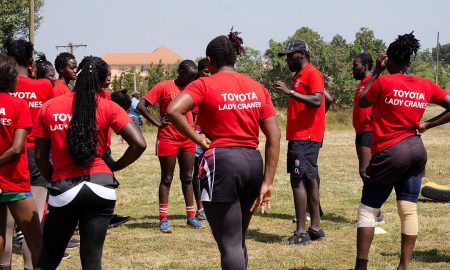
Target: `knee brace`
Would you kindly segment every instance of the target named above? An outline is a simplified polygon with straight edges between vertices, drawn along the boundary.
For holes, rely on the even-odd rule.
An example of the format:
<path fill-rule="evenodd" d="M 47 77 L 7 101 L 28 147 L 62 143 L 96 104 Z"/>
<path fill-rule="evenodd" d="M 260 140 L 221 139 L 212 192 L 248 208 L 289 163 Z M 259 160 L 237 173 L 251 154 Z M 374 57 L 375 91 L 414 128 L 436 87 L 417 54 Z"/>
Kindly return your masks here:
<path fill-rule="evenodd" d="M 399 200 L 398 202 L 397 200 L 398 213 L 400 217 L 401 225 L 401 233 L 407 235 L 417 235 L 418 233 L 418 223 L 417 208 L 417 204 L 409 201 Z"/>
<path fill-rule="evenodd" d="M 380 208 L 373 208 L 360 203 L 358 210 L 357 224 L 357 228 L 366 227 L 375 227 L 376 217 L 378 214 L 380 210 Z"/>

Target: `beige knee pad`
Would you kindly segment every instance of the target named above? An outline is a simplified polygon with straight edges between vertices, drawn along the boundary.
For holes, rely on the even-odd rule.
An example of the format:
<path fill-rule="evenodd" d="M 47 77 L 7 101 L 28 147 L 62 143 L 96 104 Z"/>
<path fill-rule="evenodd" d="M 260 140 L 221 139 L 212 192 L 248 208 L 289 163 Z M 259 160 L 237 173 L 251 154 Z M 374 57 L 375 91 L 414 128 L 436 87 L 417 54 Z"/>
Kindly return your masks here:
<path fill-rule="evenodd" d="M 398 200 L 400 201 L 397 201 L 398 213 L 400 217 L 401 225 L 401 233 L 407 235 L 417 235 L 418 233 L 418 223 L 417 208 L 417 204 L 412 202 L 402 200 Z"/>
<path fill-rule="evenodd" d="M 376 217 L 380 210 L 379 208 L 373 208 L 360 203 L 358 209 L 357 228 L 366 227 L 375 227 Z"/>

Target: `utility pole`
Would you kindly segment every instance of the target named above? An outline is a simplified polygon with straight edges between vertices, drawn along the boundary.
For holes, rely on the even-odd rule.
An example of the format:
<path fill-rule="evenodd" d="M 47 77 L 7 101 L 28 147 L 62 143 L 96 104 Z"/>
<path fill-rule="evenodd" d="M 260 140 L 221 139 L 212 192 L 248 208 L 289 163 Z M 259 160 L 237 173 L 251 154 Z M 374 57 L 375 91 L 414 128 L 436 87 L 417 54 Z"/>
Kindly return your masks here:
<path fill-rule="evenodd" d="M 56 46 L 56 49 L 63 48 L 68 48 L 71 54 L 73 54 L 75 49 L 77 49 L 79 47 L 87 47 L 87 45 L 85 44 L 75 44 L 71 42 L 70 42 L 66 45 L 62 45 Z"/>
<path fill-rule="evenodd" d="M 437 34 L 437 39 L 436 56 L 436 78 L 435 83 L 438 84 L 439 65 L 439 51 L 440 47 L 439 40 L 439 31 Z"/>
<path fill-rule="evenodd" d="M 35 15 L 34 11 L 35 9 L 34 4 L 34 0 L 29 0 L 29 43 L 30 41 L 33 45 L 34 44 L 35 30 Z"/>

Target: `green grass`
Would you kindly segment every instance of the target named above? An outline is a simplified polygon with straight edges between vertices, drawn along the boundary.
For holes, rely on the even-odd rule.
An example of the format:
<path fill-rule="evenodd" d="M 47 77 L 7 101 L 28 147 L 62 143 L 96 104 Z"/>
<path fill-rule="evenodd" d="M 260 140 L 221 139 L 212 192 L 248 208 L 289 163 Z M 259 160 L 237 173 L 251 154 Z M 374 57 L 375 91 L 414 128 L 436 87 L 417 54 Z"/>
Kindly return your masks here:
<path fill-rule="evenodd" d="M 351 126 L 350 112 L 333 112 L 329 113 L 325 142 L 320 154 L 319 163 L 321 178 L 321 199 L 325 214 L 322 224 L 327 235 L 327 240 L 306 246 L 286 246 L 286 239 L 292 234 L 294 227 L 292 220 L 294 212 L 288 175 L 285 173 L 286 141 L 282 139 L 282 149 L 274 186 L 273 202 L 271 211 L 264 215 L 257 214 L 253 218 L 248 232 L 247 241 L 249 253 L 249 269 L 295 269 L 299 270 L 340 269 L 347 269 L 353 266 L 355 254 L 356 210 L 360 197 L 362 185 L 358 175 L 357 160 L 354 148 L 354 134 Z M 134 165 L 116 174 L 121 184 L 117 192 L 117 204 L 116 209 L 119 214 L 132 216 L 133 220 L 123 226 L 109 230 L 104 249 L 103 264 L 105 269 L 220 269 L 219 253 L 209 229 L 195 230 L 186 227 L 184 215 L 184 207 L 179 180 L 175 177 L 171 191 L 169 217 L 174 228 L 174 233 L 170 235 L 162 235 L 158 229 L 158 207 L 157 192 L 159 181 L 159 163 L 154 154 L 155 134 L 153 128 L 144 134 L 149 148 Z M 450 266 L 450 222 L 449 204 L 428 202 L 422 200 L 419 204 L 419 214 L 420 230 L 411 269 L 424 270 L 448 270 Z M 369 265 L 371 269 L 395 269 L 398 262 L 400 241 L 399 220 L 397 215 L 394 193 L 383 207 L 386 223 L 383 227 L 389 234 L 376 235 L 371 249 Z M 423 136 L 428 152 L 429 159 L 425 181 L 429 180 L 448 185 L 450 184 L 450 170 L 449 161 L 450 143 L 449 139 L 450 125 L 427 131 Z M 78 250 L 71 250 L 72 258 L 62 262 L 59 269 L 80 269 Z M 117 136 L 112 138 L 112 147 L 114 156 L 119 156 L 124 150 L 126 146 L 118 144 Z M 22 266 L 19 255 L 14 255 L 15 270 Z M 438 108 L 432 107 L 425 117 L 438 114 Z"/>

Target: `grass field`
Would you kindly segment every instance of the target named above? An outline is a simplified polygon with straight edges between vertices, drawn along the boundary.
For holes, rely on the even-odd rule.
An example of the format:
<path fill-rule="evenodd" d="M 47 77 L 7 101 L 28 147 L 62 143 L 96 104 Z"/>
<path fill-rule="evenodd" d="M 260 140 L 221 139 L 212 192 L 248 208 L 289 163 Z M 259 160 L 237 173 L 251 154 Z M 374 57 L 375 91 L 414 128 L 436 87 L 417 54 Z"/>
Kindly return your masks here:
<path fill-rule="evenodd" d="M 328 240 L 305 246 L 286 246 L 286 240 L 292 233 L 295 227 L 291 220 L 294 215 L 291 191 L 288 176 L 285 172 L 287 142 L 282 138 L 281 155 L 274 185 L 274 191 L 271 211 L 264 215 L 257 214 L 253 218 L 248 232 L 247 243 L 249 254 L 249 269 L 295 269 L 299 270 L 340 269 L 348 269 L 353 266 L 355 254 L 356 221 L 356 209 L 359 202 L 362 185 L 358 175 L 356 154 L 354 148 L 354 134 L 350 122 L 349 112 L 332 112 L 328 116 L 329 123 L 323 148 L 320 153 L 319 166 L 321 177 L 321 202 L 325 213 L 322 223 Z M 130 167 L 118 173 L 117 177 L 121 184 L 117 192 L 118 197 L 116 209 L 119 214 L 132 216 L 133 220 L 122 226 L 110 230 L 105 244 L 103 260 L 104 269 L 220 269 L 219 253 L 208 226 L 202 230 L 194 230 L 186 227 L 184 207 L 179 180 L 175 177 L 170 198 L 169 218 L 174 228 L 174 233 L 170 235 L 162 235 L 158 229 L 158 207 L 157 190 L 159 182 L 159 163 L 154 155 L 155 131 L 145 132 L 148 148 L 140 159 Z M 422 199 L 419 204 L 419 214 L 420 230 L 411 269 L 422 270 L 450 270 L 450 211 L 449 204 L 430 202 Z M 394 193 L 383 207 L 386 223 L 383 227 L 388 233 L 383 235 L 376 235 L 371 250 L 369 268 L 382 270 L 395 269 L 398 262 L 400 241 L 399 221 L 397 214 Z M 433 181 L 444 184 L 450 185 L 450 125 L 427 131 L 423 137 L 428 153 L 427 175 L 424 181 Z M 59 269 L 80 269 L 78 250 L 71 250 L 72 258 L 62 262 Z M 113 155 L 118 156 L 126 147 L 118 143 L 118 138 L 113 136 L 112 145 Z M 438 108 L 432 106 L 427 112 L 427 116 L 434 115 L 439 112 Z M 14 256 L 15 269 L 20 269 L 21 261 L 19 255 Z"/>

